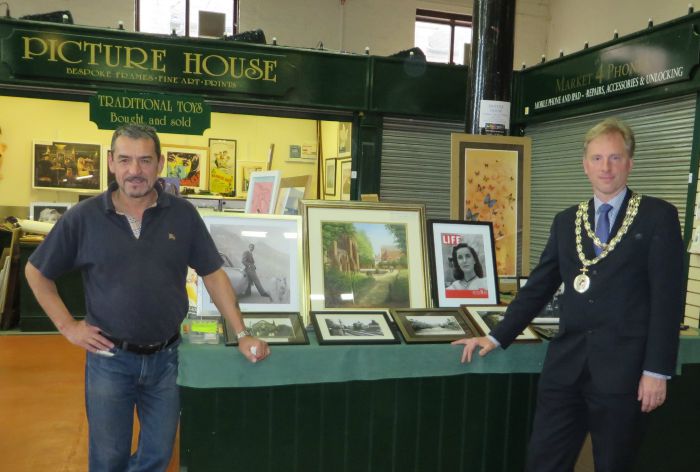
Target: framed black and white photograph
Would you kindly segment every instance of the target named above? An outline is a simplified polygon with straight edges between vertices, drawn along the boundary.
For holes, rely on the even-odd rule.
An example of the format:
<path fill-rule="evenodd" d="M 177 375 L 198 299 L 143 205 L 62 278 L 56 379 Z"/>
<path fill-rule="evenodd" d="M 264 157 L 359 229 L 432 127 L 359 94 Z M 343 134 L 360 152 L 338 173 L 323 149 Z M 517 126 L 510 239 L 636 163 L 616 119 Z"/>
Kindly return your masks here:
<path fill-rule="evenodd" d="M 304 292 L 304 277 L 301 234 L 301 220 L 299 216 L 285 215 L 255 215 L 199 210 L 224 262 L 223 268 L 230 280 L 237 295 L 242 312 L 288 312 L 305 313 Z M 219 312 L 201 282 L 198 286 L 198 315 L 203 316 L 219 316 Z"/>
<path fill-rule="evenodd" d="M 390 327 L 389 314 L 383 309 L 382 311 L 363 311 L 359 312 L 343 311 L 312 311 L 310 314 L 319 344 L 393 344 L 401 342 Z"/>
<path fill-rule="evenodd" d="M 463 306 L 464 311 L 480 332 L 480 335 L 488 335 L 503 319 L 507 307 L 503 306 Z M 532 328 L 528 326 L 520 335 L 518 335 L 514 342 L 541 342 L 541 340 Z"/>
<path fill-rule="evenodd" d="M 390 312 L 400 331 L 406 343 L 448 343 L 458 339 L 478 336 L 479 332 L 473 324 L 460 308 L 432 308 L 430 309 L 391 309 Z"/>
<path fill-rule="evenodd" d="M 464 304 L 473 305 L 479 304 L 490 305 L 499 304 L 498 281 L 496 269 L 495 250 L 493 230 L 491 222 L 468 222 L 452 220 L 429 220 L 427 225 L 428 229 L 429 252 L 431 257 L 430 267 L 431 271 L 431 286 L 434 303 L 439 307 L 457 307 Z"/>
<path fill-rule="evenodd" d="M 560 316 L 560 298 L 564 292 L 564 284 L 562 283 L 550 300 L 543 308 L 532 321 L 532 323 L 539 324 L 558 324 Z M 519 290 L 525 286 L 528 280 L 528 277 L 518 277 L 518 288 Z"/>
<path fill-rule="evenodd" d="M 242 316 L 245 327 L 252 335 L 266 342 L 271 345 L 292 345 L 309 344 L 309 342 L 303 322 L 299 313 L 243 313 Z M 224 318 L 223 323 L 224 329 L 225 345 L 234 346 L 238 345 L 238 340 L 235 329 L 231 326 L 228 320 Z"/>
<path fill-rule="evenodd" d="M 30 205 L 30 212 L 29 219 L 35 221 L 50 223 L 56 223 L 72 205 L 71 203 L 41 202 L 32 202 Z"/>

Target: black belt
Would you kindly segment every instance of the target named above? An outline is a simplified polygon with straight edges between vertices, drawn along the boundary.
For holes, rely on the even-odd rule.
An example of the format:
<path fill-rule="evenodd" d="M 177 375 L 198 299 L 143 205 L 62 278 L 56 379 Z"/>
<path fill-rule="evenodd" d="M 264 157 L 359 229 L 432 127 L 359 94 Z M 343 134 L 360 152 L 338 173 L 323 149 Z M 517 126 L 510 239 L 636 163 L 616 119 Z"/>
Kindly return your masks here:
<path fill-rule="evenodd" d="M 152 344 L 140 344 L 132 343 L 117 339 L 103 333 L 101 334 L 113 343 L 114 343 L 115 347 L 130 352 L 143 355 L 149 355 L 163 350 L 174 343 L 180 338 L 180 334 L 178 333 L 166 341 Z"/>

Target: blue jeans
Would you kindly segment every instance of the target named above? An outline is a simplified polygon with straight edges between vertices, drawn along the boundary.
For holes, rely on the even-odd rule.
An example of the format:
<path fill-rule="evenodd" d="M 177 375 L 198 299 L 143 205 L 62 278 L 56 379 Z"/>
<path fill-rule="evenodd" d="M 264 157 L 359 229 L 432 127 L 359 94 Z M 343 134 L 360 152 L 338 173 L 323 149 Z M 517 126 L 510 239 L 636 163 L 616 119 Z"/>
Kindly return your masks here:
<path fill-rule="evenodd" d="M 89 470 L 95 472 L 112 472 L 165 471 L 170 461 L 179 418 L 179 392 L 176 383 L 178 365 L 177 342 L 164 350 L 150 355 L 141 355 L 113 348 L 114 357 L 107 357 L 87 352 L 85 383 L 86 407 L 89 426 Z M 133 428 L 134 407 L 139 418 L 140 428 L 137 451 L 130 457 Z"/>

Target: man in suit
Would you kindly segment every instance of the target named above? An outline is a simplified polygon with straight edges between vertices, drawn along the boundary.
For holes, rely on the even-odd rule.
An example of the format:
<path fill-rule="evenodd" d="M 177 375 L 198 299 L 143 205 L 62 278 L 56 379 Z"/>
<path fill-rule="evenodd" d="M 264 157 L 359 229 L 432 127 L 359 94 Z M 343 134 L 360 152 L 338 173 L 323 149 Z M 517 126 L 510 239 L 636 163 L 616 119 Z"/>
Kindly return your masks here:
<path fill-rule="evenodd" d="M 647 413 L 663 404 L 666 397 L 666 383 L 675 370 L 679 329 L 684 303 L 683 270 L 684 250 L 677 210 L 674 206 L 660 199 L 635 194 L 627 186 L 627 178 L 633 167 L 634 135 L 627 125 L 617 119 L 607 119 L 592 128 L 585 137 L 583 168 L 592 185 L 594 198 L 555 215 L 549 238 L 538 265 L 507 310 L 503 321 L 488 336 L 455 341 L 463 345 L 462 362 L 470 362 L 476 348 L 482 357 L 497 347 L 506 348 L 542 308 L 563 282 L 566 288 L 560 299 L 560 332 L 550 343 L 539 382 L 536 414 L 528 452 L 527 469 L 532 472 L 572 472 L 587 431 L 591 433 L 596 472 L 618 472 L 628 470 L 633 464 Z"/>

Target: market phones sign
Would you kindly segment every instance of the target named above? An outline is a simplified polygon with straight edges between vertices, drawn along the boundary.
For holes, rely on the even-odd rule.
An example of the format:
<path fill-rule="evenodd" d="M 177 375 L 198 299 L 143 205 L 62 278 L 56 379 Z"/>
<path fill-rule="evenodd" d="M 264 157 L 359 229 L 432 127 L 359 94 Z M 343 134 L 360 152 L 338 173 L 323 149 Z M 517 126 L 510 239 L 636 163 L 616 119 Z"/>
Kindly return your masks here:
<path fill-rule="evenodd" d="M 89 98 L 90 106 L 90 120 L 98 125 L 98 129 L 115 129 L 123 124 L 134 123 L 150 125 L 160 132 L 180 134 L 202 135 L 204 131 L 210 127 L 210 106 L 200 97 L 193 96 L 137 93 L 133 93 L 117 91 L 101 91 Z"/>
<path fill-rule="evenodd" d="M 141 84 L 166 89 L 209 91 L 213 93 L 231 92 L 275 96 L 284 95 L 292 86 L 296 68 L 287 61 L 285 55 L 237 50 L 231 47 L 205 47 L 186 44 L 174 44 L 167 41 L 138 41 L 96 37 L 88 38 L 78 35 L 15 29 L 8 37 L 2 40 L 2 59 L 16 77 L 36 77 L 74 81 L 81 80 L 101 82 Z"/>

